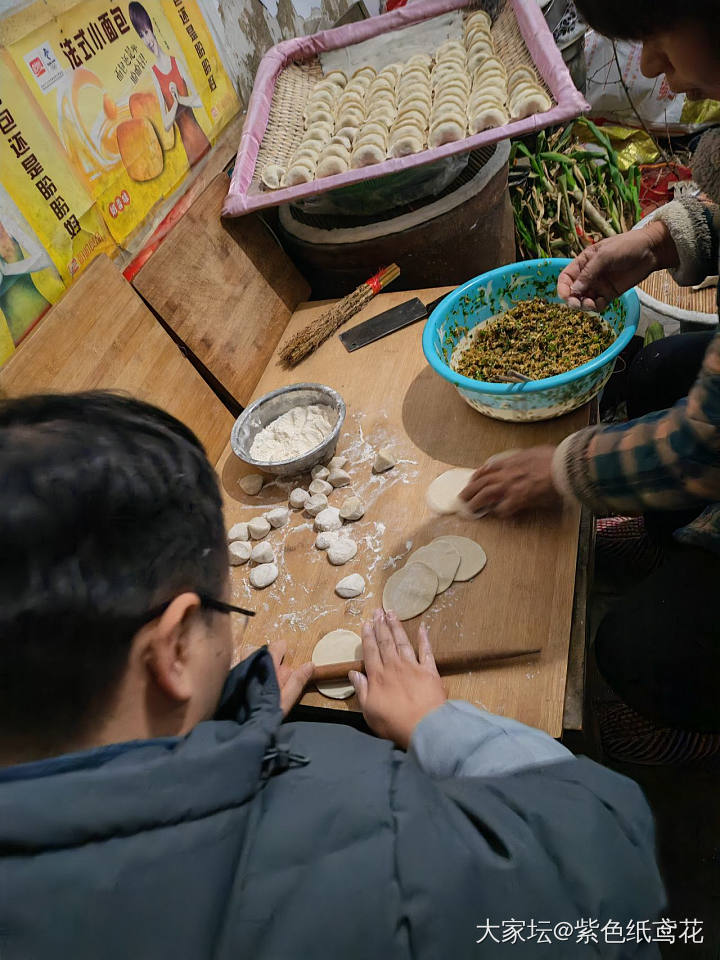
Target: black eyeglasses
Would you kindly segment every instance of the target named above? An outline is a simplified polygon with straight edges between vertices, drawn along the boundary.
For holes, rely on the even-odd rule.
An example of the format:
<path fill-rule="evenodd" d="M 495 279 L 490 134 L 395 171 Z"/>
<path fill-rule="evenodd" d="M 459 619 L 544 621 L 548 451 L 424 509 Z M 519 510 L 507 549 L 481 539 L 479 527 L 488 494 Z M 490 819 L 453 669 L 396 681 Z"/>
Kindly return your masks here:
<path fill-rule="evenodd" d="M 218 612 L 227 614 L 234 613 L 242 614 L 249 617 L 255 616 L 255 612 L 214 598 L 204 594 L 198 593 L 201 607 L 214 610 Z M 141 620 L 142 625 L 148 623 L 162 615 L 169 606 L 172 601 L 170 600 L 148 611 Z"/>

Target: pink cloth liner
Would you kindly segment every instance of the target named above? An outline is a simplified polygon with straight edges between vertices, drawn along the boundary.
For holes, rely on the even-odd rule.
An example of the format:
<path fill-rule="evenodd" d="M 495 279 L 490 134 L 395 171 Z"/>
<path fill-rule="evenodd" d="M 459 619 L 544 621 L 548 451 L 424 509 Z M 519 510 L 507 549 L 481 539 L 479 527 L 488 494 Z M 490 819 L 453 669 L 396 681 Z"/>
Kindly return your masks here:
<path fill-rule="evenodd" d="M 512 137 L 521 137 L 539 129 L 563 123 L 589 110 L 589 106 L 573 84 L 566 66 L 535 0 L 510 0 L 522 35 L 536 67 L 552 93 L 557 105 L 548 111 L 410 156 L 394 159 L 291 187 L 248 195 L 261 142 L 267 125 L 275 83 L 279 74 L 293 60 L 306 60 L 324 51 L 340 48 L 466 6 L 468 0 L 417 0 L 411 4 L 381 15 L 309 36 L 283 41 L 269 50 L 261 61 L 254 84 L 229 190 L 222 211 L 223 216 L 234 217 L 388 174 L 423 165 L 457 153 L 467 152 Z"/>

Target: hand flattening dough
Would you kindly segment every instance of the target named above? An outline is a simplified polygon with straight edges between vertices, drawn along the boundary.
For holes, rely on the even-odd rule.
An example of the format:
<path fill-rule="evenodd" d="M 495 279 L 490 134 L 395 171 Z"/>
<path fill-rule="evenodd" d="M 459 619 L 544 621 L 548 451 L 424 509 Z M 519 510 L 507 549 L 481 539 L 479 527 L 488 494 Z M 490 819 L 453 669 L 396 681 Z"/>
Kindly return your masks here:
<path fill-rule="evenodd" d="M 350 661 L 362 658 L 362 642 L 360 637 L 352 631 L 341 629 L 330 632 L 322 637 L 314 647 L 311 657 L 313 664 L 320 665 Z M 316 685 L 322 695 L 336 699 L 346 699 L 354 694 L 354 689 L 348 681 L 337 681 Z"/>
<path fill-rule="evenodd" d="M 435 539 L 434 543 L 443 542 L 451 544 L 459 553 L 461 558 L 459 567 L 454 576 L 455 582 L 464 582 L 471 579 L 484 568 L 487 562 L 487 557 L 482 547 L 474 541 L 468 538 L 451 535 L 446 535 Z"/>
<path fill-rule="evenodd" d="M 413 563 L 408 564 L 391 575 L 385 586 L 383 593 L 383 607 L 386 611 L 393 610 L 401 621 L 410 619 L 424 612 L 432 603 L 437 593 L 439 580 L 435 571 L 423 563 Z"/>
<path fill-rule="evenodd" d="M 436 574 L 438 578 L 437 594 L 444 592 L 454 580 L 460 566 L 461 560 L 460 552 L 450 543 L 437 540 L 432 543 L 422 547 L 410 554 L 407 560 L 407 564 L 414 563 L 423 563 L 430 567 Z"/>
<path fill-rule="evenodd" d="M 443 473 L 433 480 L 426 493 L 426 499 L 430 509 L 440 514 L 464 513 L 469 516 L 465 502 L 460 499 L 459 495 L 476 470 L 469 468 L 454 468 Z M 472 515 L 478 517 L 483 515 L 479 513 Z"/>

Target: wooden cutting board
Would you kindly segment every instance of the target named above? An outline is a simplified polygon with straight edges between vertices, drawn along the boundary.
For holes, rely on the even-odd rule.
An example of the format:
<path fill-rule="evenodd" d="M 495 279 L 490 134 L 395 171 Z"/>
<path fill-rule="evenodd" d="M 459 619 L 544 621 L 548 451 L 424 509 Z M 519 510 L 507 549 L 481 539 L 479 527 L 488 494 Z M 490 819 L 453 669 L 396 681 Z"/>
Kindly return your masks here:
<path fill-rule="evenodd" d="M 350 533 L 360 546 L 356 558 L 342 567 L 330 566 L 325 553 L 315 550 L 311 519 L 295 513 L 288 527 L 270 533 L 269 540 L 277 552 L 281 574 L 275 584 L 261 592 L 249 587 L 247 566 L 231 568 L 233 601 L 254 607 L 258 614 L 237 638 L 237 657 L 280 635 L 287 640 L 290 659 L 298 663 L 310 658 L 314 645 L 324 633 L 342 626 L 359 632 L 362 623 L 381 602 L 384 583 L 414 549 L 447 532 L 474 538 L 486 549 L 487 568 L 471 582 L 451 586 L 424 615 L 436 650 L 448 653 L 467 648 L 490 651 L 519 647 L 542 647 L 541 657 L 447 679 L 450 695 L 535 725 L 555 736 L 561 735 L 580 512 L 573 506 L 554 513 L 540 512 L 505 521 L 489 518 L 476 521 L 432 515 L 424 500 L 429 481 L 451 466 L 474 467 L 499 450 L 556 442 L 589 422 L 587 407 L 557 420 L 534 424 L 510 424 L 488 419 L 469 408 L 453 387 L 430 370 L 421 350 L 422 322 L 349 355 L 336 336 L 290 372 L 274 356 L 257 386 L 255 397 L 292 382 L 311 381 L 326 383 L 343 395 L 348 412 L 338 449 L 349 453 L 353 486 L 333 492 L 329 502 L 337 506 L 354 489 L 369 506 L 363 520 L 351 525 Z M 249 519 L 274 505 L 284 503 L 293 484 L 270 482 L 256 498 L 242 493 L 237 480 L 249 470 L 227 448 L 218 465 L 225 497 L 227 524 Z M 428 303 L 446 290 L 434 289 L 381 295 L 352 322 L 358 322 L 416 295 Z M 343 601 L 333 593 L 336 582 L 351 573 L 361 573 L 367 581 L 366 595 L 355 600 Z M 371 471 L 374 450 L 387 444 L 400 461 L 394 470 L 375 478 Z M 323 305 L 303 305 L 291 319 L 283 341 L 322 311 Z M 357 700 L 335 701 L 310 692 L 302 702 L 319 706 L 357 710 Z M 419 619 L 407 624 L 411 639 L 415 639 Z"/>

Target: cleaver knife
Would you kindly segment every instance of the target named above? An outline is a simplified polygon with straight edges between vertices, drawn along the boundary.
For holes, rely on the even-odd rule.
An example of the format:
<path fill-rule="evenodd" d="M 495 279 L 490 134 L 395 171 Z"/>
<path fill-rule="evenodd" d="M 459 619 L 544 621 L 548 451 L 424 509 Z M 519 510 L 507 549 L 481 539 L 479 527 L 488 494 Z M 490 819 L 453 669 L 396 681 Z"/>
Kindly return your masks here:
<path fill-rule="evenodd" d="M 447 295 L 447 294 L 426 305 L 418 298 L 414 298 L 387 310 L 371 318 L 340 334 L 340 339 L 348 352 L 352 352 L 409 325 L 427 317 Z"/>

